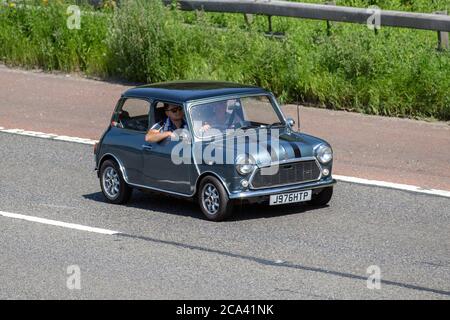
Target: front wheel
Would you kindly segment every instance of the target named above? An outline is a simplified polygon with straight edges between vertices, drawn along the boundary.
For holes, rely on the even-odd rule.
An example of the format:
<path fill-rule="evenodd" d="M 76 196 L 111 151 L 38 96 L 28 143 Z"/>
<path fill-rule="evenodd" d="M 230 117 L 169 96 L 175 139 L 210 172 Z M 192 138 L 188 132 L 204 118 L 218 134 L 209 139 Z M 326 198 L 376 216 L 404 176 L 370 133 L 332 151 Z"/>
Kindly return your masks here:
<path fill-rule="evenodd" d="M 101 165 L 100 172 L 100 183 L 102 191 L 104 195 L 108 202 L 116 204 L 122 204 L 126 203 L 130 199 L 132 191 L 131 187 L 127 185 L 123 178 L 117 163 L 111 160 L 107 160 Z"/>
<path fill-rule="evenodd" d="M 308 202 L 310 203 L 309 204 L 316 206 L 325 206 L 331 200 L 333 193 L 333 187 L 325 187 L 321 192 L 317 194 L 312 196 L 312 200 Z"/>
<path fill-rule="evenodd" d="M 198 199 L 201 210 L 208 220 L 215 221 L 223 221 L 232 214 L 232 208 L 233 210 L 232 202 L 230 201 L 227 193 L 221 182 L 216 178 L 211 176 L 207 176 L 201 181 L 199 190 Z"/>

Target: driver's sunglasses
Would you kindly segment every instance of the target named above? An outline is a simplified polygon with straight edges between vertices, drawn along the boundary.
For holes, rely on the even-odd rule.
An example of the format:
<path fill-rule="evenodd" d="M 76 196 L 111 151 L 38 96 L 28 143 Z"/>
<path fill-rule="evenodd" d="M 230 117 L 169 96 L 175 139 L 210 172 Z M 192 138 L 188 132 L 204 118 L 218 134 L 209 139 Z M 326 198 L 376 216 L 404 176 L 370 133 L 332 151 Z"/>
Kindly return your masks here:
<path fill-rule="evenodd" d="M 180 107 L 175 107 L 177 108 L 173 108 L 166 110 L 173 113 L 176 113 L 182 110 L 182 108 Z"/>

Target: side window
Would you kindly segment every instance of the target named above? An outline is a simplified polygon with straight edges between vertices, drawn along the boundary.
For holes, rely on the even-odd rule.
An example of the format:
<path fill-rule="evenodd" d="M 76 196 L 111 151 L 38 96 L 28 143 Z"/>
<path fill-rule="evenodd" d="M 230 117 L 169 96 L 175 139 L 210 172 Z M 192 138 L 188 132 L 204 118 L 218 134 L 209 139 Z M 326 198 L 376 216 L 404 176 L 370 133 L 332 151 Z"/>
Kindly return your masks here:
<path fill-rule="evenodd" d="M 165 109 L 165 107 L 169 107 L 169 110 L 173 108 L 174 107 L 179 107 L 183 109 L 183 106 L 178 104 L 171 103 L 158 101 L 153 104 L 152 109 L 152 115 L 151 119 L 150 128 L 151 128 L 165 121 L 167 117 Z"/>
<path fill-rule="evenodd" d="M 149 106 L 149 102 L 145 100 L 132 98 L 125 99 L 125 101 L 118 116 L 118 122 L 121 127 L 127 129 L 144 132 L 148 130 Z"/>

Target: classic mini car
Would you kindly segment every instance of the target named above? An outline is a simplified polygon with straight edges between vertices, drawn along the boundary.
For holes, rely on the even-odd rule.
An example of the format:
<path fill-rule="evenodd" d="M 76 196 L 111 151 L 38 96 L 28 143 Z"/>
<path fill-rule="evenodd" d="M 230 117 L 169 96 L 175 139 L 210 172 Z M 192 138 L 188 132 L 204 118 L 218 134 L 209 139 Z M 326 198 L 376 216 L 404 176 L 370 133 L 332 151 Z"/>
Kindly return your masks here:
<path fill-rule="evenodd" d="M 196 200 L 207 219 L 215 221 L 223 220 L 231 214 L 235 203 L 265 203 L 269 205 L 279 205 L 302 202 L 321 207 L 330 201 L 336 181 L 332 177 L 333 150 L 326 141 L 294 130 L 295 120 L 285 117 L 273 94 L 259 87 L 223 82 L 176 82 L 160 83 L 132 88 L 123 93 L 116 106 L 110 124 L 94 148 L 96 165 L 102 191 L 107 201 L 117 204 L 127 203 L 134 189 L 154 191 Z M 149 142 L 148 132 L 159 132 L 172 131 L 171 135 L 158 142 Z M 179 130 L 173 117 L 172 112 L 182 119 Z"/>

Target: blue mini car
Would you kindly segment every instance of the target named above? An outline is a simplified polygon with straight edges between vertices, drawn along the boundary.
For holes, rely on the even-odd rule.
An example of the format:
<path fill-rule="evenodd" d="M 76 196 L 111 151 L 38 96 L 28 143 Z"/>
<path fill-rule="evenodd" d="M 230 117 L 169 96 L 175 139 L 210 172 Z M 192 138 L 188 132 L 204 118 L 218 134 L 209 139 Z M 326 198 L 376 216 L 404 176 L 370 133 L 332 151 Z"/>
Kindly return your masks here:
<path fill-rule="evenodd" d="M 332 177 L 333 152 L 327 141 L 293 130 L 294 120 L 285 117 L 273 94 L 259 87 L 223 82 L 209 82 L 176 82 L 160 83 L 132 88 L 123 93 L 116 106 L 110 124 L 95 148 L 96 167 L 102 191 L 108 203 L 122 204 L 129 201 L 133 189 L 150 190 L 198 201 L 201 209 L 208 220 L 223 221 L 232 213 L 234 204 L 243 202 L 279 205 L 304 202 L 318 206 L 326 205 L 332 197 L 335 181 Z"/>

